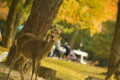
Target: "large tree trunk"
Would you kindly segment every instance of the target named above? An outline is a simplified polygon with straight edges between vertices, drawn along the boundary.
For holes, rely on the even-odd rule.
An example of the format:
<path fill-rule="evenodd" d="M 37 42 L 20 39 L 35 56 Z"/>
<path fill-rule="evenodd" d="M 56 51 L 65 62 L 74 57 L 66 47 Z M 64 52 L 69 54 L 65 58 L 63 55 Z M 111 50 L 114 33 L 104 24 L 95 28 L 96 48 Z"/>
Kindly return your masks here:
<path fill-rule="evenodd" d="M 40 66 L 38 70 L 38 76 L 41 77 L 46 80 L 62 80 L 64 79 L 57 78 L 56 75 L 56 70 L 44 67 L 45 66 Z"/>
<path fill-rule="evenodd" d="M 25 25 L 25 26 L 22 31 L 21 34 L 27 33 L 28 32 L 33 34 L 37 36 L 45 38 L 46 35 L 51 25 L 53 20 L 57 13 L 60 6 L 62 2 L 62 0 L 34 0 L 33 6 L 31 12 L 31 13 Z"/>
<path fill-rule="evenodd" d="M 55 70 L 41 66 L 40 66 L 38 70 L 38 76 L 43 78 L 47 80 L 55 80 L 56 76 L 56 70 Z"/>
<path fill-rule="evenodd" d="M 25 33 L 31 33 L 42 38 L 45 38 L 50 27 L 54 18 L 56 15 L 62 2 L 64 1 L 62 0 L 34 0 L 34 2 L 32 8 L 31 13 L 25 25 L 24 24 L 24 28 L 22 30 L 20 35 L 24 34 Z M 13 46 L 10 50 L 6 63 L 9 64 L 10 64 L 13 57 L 15 53 L 15 46 Z"/>
<path fill-rule="evenodd" d="M 12 36 L 14 28 L 14 23 L 16 15 L 17 6 L 20 0 L 13 0 L 11 6 L 7 17 L 6 28 L 5 36 L 4 43 L 4 47 L 9 48 L 11 46 L 13 41 L 12 40 L 13 37 Z"/>
<path fill-rule="evenodd" d="M 111 53 L 110 56 L 108 70 L 108 74 L 112 74 L 110 73 L 112 69 L 113 71 L 113 69 L 120 59 L 120 0 L 118 4 L 118 8 L 117 19 L 116 24 L 114 37 L 111 49 Z M 116 76 L 120 75 L 120 67 L 119 65 L 115 71 L 115 76 Z M 108 75 L 107 74 L 107 76 L 108 76 Z"/>

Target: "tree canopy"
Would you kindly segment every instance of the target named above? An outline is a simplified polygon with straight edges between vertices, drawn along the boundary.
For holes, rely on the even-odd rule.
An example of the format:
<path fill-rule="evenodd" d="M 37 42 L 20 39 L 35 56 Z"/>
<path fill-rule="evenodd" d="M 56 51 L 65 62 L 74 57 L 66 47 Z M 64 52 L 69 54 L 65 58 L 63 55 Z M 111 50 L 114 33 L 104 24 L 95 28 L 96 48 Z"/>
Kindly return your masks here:
<path fill-rule="evenodd" d="M 65 20 L 69 23 L 73 24 L 74 25 L 79 29 L 89 28 L 90 29 L 91 37 L 94 33 L 98 33 L 101 32 L 101 27 L 102 29 L 101 23 L 104 21 L 111 20 L 115 20 L 117 11 L 117 0 L 64 0 L 64 2 L 61 7 L 57 15 L 57 18 L 61 20 Z"/>

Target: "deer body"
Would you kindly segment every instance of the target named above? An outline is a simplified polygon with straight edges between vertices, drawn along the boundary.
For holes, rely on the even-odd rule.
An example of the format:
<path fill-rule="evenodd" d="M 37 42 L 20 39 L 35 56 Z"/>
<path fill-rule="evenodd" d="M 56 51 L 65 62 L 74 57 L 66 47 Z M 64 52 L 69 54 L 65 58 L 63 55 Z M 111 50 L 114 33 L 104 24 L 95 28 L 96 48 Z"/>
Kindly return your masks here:
<path fill-rule="evenodd" d="M 29 59 L 37 58 L 41 58 L 42 59 L 49 53 L 53 46 L 55 42 L 48 40 L 50 41 L 46 41 L 38 38 L 39 39 L 30 39 L 24 42 L 21 46 L 21 51 L 23 52 L 21 52 L 23 56 L 24 56 Z"/>
<path fill-rule="evenodd" d="M 37 80 L 37 77 L 38 69 L 42 60 L 45 58 L 50 51 L 57 40 L 61 32 L 61 30 L 55 29 L 56 28 L 52 29 L 50 38 L 49 40 L 45 40 L 42 38 L 40 38 L 34 35 L 29 33 L 25 33 L 25 34 L 20 36 L 17 40 L 16 47 L 16 53 L 14 57 L 10 66 L 9 72 L 7 78 L 8 80 L 11 70 L 13 67 L 15 63 L 20 57 L 21 55 L 23 58 L 24 59 L 20 62 L 19 66 L 19 70 L 21 75 L 22 80 L 24 80 L 23 75 L 23 70 L 24 66 L 28 60 L 28 59 L 32 59 L 32 64 L 33 62 L 32 69 L 32 73 L 31 80 L 32 80 L 32 78 L 35 70 L 36 73 L 35 80 Z"/>

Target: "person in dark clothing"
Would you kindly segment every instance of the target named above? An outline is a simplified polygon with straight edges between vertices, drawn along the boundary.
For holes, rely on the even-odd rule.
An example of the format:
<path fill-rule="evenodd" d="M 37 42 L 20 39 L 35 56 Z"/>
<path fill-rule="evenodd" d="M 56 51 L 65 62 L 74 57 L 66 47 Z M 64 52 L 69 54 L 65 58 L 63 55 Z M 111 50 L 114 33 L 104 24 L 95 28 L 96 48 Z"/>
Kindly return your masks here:
<path fill-rule="evenodd" d="M 61 58 L 61 52 L 57 49 L 55 48 L 54 52 L 53 53 L 52 57 L 56 54 L 57 54 L 59 59 Z"/>
<path fill-rule="evenodd" d="M 64 58 L 67 59 L 67 56 L 70 54 L 71 50 L 67 42 L 66 44 L 65 42 L 64 47 L 66 50 L 66 52 L 64 54 Z"/>

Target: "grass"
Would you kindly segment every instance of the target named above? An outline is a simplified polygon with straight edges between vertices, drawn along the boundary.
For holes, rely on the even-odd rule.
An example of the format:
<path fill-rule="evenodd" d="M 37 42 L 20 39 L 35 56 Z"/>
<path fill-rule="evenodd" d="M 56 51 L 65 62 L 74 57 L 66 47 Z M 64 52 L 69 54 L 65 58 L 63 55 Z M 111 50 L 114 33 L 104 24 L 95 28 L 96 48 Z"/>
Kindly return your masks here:
<path fill-rule="evenodd" d="M 49 58 L 45 58 L 42 62 L 42 66 L 43 66 L 53 69 L 57 71 L 56 76 L 58 78 L 65 80 L 85 80 L 85 77 L 86 79 L 89 75 L 90 76 L 103 79 L 106 77 L 103 75 L 101 75 L 101 73 L 105 73 L 107 70 L 105 68 L 97 67 L 89 65 L 84 65 L 82 64 L 69 61 L 55 59 Z M 8 51 L 8 49 L 0 47 L 0 54 L 4 52 L 4 51 Z M 2 74 L 1 72 L 0 75 L 4 76 L 3 72 Z"/>
<path fill-rule="evenodd" d="M 0 72 L 0 80 L 6 79 L 6 74 L 2 72 Z M 9 80 L 14 80 L 14 79 L 10 77 Z M 2 77 L 4 78 L 1 78 Z"/>
<path fill-rule="evenodd" d="M 106 69 L 104 68 L 97 67 L 89 65 L 85 65 L 78 63 L 68 61 L 62 60 L 53 59 L 49 58 L 47 58 L 42 62 L 42 66 L 43 66 L 54 69 L 57 71 L 56 77 L 60 78 L 64 80 L 85 80 L 85 78 L 89 77 L 87 76 L 92 76 L 98 78 L 104 79 L 106 77 L 103 75 L 101 75 L 101 73 L 105 73 L 106 71 Z"/>

